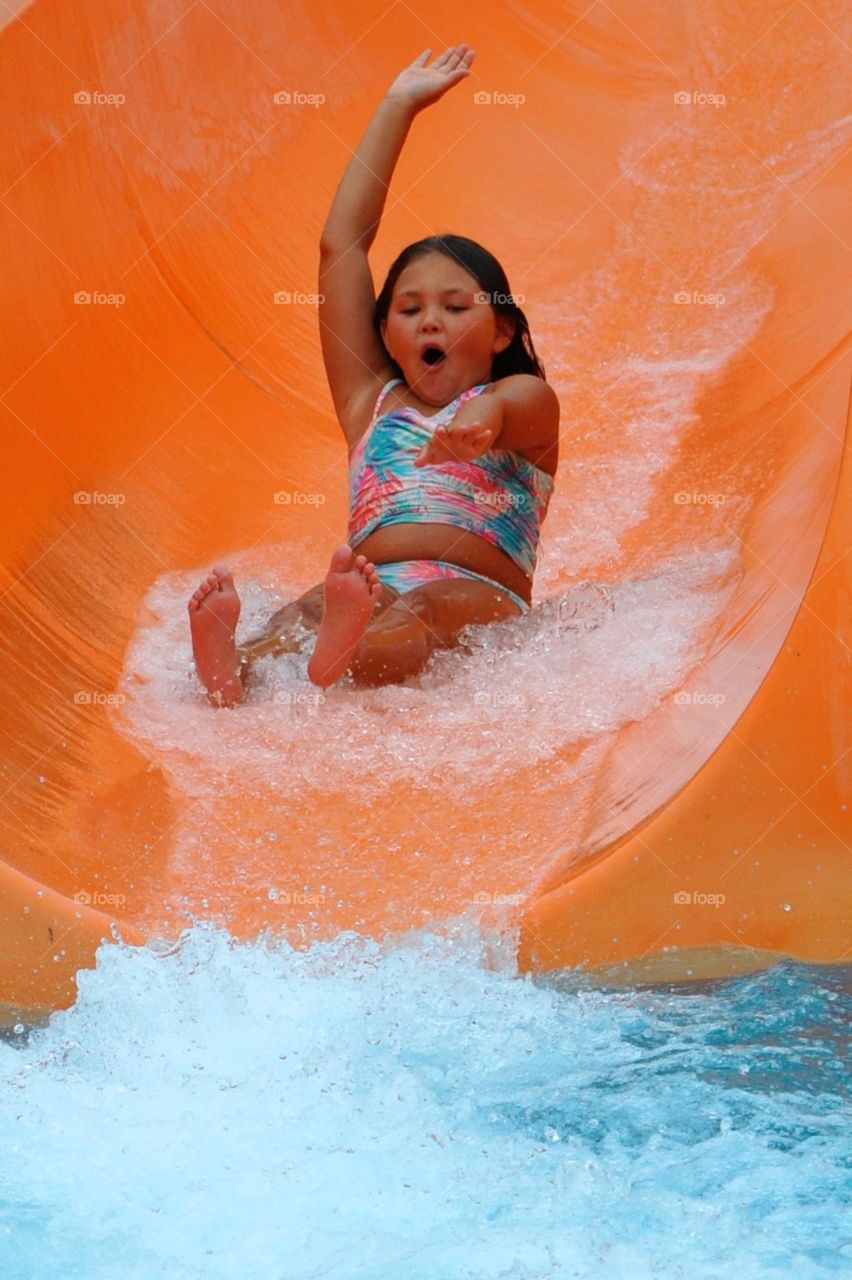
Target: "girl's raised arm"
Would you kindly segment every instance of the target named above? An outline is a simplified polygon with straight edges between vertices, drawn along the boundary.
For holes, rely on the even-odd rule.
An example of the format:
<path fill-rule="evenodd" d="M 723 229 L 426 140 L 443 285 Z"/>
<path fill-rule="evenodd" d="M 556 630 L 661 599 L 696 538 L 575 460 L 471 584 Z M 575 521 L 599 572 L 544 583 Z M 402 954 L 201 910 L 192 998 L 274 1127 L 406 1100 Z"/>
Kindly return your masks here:
<path fill-rule="evenodd" d="M 375 291 L 367 255 L 378 230 L 391 177 L 414 116 L 467 76 L 475 53 L 462 43 L 428 63 L 431 50 L 427 50 L 397 76 L 376 111 L 343 176 L 324 227 L 320 240 L 319 303 L 320 336 L 325 367 L 337 415 L 351 448 L 356 440 L 361 396 L 369 390 L 375 394 L 376 381 L 391 374 L 388 356 L 373 326 Z"/>

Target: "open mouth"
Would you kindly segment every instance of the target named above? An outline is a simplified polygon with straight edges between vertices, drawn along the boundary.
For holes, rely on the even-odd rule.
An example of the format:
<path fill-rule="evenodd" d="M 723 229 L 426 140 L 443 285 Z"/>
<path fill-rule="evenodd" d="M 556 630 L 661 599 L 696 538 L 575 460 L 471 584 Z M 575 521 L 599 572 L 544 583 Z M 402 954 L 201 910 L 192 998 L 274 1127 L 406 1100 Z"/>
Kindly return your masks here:
<path fill-rule="evenodd" d="M 442 363 L 446 356 L 446 353 L 437 347 L 426 347 L 422 353 L 422 358 L 428 365 L 433 366 Z"/>

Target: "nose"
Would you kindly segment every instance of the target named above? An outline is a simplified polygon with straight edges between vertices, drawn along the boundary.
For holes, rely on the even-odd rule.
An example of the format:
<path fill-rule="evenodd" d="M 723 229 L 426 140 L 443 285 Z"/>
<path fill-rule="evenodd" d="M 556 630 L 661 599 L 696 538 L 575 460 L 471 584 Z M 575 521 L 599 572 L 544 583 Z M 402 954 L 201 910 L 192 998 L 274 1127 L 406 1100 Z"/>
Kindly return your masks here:
<path fill-rule="evenodd" d="M 421 329 L 431 332 L 440 327 L 439 311 L 437 307 L 425 306 L 423 312 L 421 322 Z"/>

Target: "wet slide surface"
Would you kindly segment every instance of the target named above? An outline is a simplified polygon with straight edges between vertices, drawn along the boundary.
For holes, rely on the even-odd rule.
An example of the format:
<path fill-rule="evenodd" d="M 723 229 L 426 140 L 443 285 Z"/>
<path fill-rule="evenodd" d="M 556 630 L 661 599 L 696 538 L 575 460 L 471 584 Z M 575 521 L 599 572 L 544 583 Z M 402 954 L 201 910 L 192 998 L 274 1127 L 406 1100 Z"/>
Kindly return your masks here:
<path fill-rule="evenodd" d="M 1 586 L 4 657 L 0 1001 L 11 1013 L 67 1005 L 102 939 L 173 939 L 193 919 L 211 919 L 245 940 L 268 928 L 302 946 L 349 929 L 373 937 L 470 915 L 515 930 L 521 969 L 581 968 L 632 979 L 730 973 L 783 956 L 829 964 L 848 958 L 850 818 L 850 479 L 847 438 L 850 310 L 848 21 L 832 3 L 742 12 L 732 4 L 508 7 L 498 27 L 481 5 L 458 32 L 449 6 L 420 18 L 349 3 L 318 15 L 278 5 L 169 4 L 131 14 L 121 4 L 33 2 L 4 25 L 2 420 L 7 462 Z M 371 258 L 377 287 L 402 244 L 444 229 L 478 238 L 504 262 L 562 406 L 561 464 L 544 535 L 531 618 L 475 634 L 470 655 L 442 654 L 418 682 L 369 692 L 339 685 L 319 699 L 299 654 L 267 663 L 238 711 L 213 713 L 192 674 L 184 603 L 215 560 L 231 564 L 243 597 L 240 638 L 321 577 L 345 530 L 345 450 L 324 380 L 314 302 L 319 231 L 342 170 L 394 68 L 452 37 L 478 49 L 472 82 L 414 123 Z M 605 584 L 615 608 L 602 613 L 586 583 Z"/>

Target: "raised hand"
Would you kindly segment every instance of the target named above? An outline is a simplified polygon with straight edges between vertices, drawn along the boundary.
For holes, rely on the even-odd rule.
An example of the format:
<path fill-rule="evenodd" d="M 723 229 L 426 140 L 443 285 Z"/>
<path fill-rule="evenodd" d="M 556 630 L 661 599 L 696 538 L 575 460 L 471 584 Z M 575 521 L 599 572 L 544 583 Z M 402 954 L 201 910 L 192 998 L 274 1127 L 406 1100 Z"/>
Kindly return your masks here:
<path fill-rule="evenodd" d="M 493 445 L 496 433 L 495 426 L 483 426 L 479 420 L 472 423 L 451 423 L 437 427 L 415 460 L 415 466 L 438 465 L 447 462 L 468 462 L 488 451 Z"/>
<path fill-rule="evenodd" d="M 448 49 L 427 65 L 431 50 L 427 49 L 411 64 L 400 73 L 389 88 L 386 97 L 405 102 L 418 110 L 438 100 L 449 89 L 467 77 L 476 52 L 463 43 Z"/>

